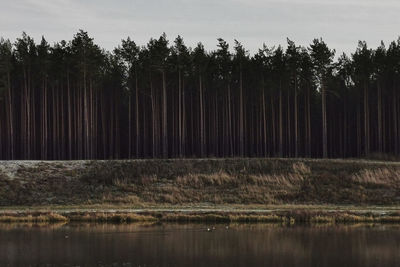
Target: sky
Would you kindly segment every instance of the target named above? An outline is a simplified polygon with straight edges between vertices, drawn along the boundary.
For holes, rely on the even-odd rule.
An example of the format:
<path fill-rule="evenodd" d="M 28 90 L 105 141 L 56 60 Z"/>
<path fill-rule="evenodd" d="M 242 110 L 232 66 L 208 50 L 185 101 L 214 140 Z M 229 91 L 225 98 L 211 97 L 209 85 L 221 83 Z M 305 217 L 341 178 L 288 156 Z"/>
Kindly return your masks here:
<path fill-rule="evenodd" d="M 194 46 L 201 41 L 209 51 L 216 48 L 217 38 L 223 38 L 233 46 L 234 39 L 240 41 L 253 55 L 264 43 L 268 46 L 281 45 L 286 46 L 286 38 L 293 40 L 298 45 L 308 46 L 314 38 L 323 38 L 330 48 L 336 49 L 337 54 L 354 52 L 359 40 L 365 40 L 369 46 L 376 48 L 382 40 L 387 44 L 391 41 L 397 39 L 400 34 L 400 1 L 396 0 L 199 0 L 161 0 L 157 1 L 149 0 L 0 0 L 0 37 L 12 40 L 21 36 L 23 30 L 39 42 L 42 35 L 51 43 L 63 40 L 71 40 L 76 32 L 80 29 L 86 30 L 96 43 L 107 50 L 111 50 L 120 44 L 121 40 L 129 36 L 139 45 L 145 45 L 151 37 L 158 38 L 164 31 L 171 43 L 180 34 L 188 46 Z"/>

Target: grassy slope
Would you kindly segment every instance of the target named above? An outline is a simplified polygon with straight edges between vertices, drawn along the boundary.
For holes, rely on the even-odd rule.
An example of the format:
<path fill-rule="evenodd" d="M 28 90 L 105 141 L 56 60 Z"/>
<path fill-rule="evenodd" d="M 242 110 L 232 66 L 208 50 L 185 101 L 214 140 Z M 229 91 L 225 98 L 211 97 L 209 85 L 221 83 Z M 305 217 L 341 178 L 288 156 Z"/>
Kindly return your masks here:
<path fill-rule="evenodd" d="M 131 207 L 152 206 L 189 206 L 193 207 L 216 205 L 226 206 L 243 205 L 299 205 L 303 204 L 324 205 L 398 205 L 400 201 L 400 163 L 357 160 L 316 160 L 294 159 L 253 159 L 196 159 L 174 160 L 151 160 L 68 162 L 0 162 L 0 205 L 4 207 L 48 205 L 76 205 L 81 206 L 102 205 Z"/>

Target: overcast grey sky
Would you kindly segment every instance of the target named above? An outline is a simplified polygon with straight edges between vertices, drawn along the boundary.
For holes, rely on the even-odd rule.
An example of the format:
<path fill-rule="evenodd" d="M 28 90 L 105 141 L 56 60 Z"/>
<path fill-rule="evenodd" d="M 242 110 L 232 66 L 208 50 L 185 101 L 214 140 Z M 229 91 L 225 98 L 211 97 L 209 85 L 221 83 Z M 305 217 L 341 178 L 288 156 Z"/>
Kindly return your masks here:
<path fill-rule="evenodd" d="M 1 0 L 0 11 L 0 36 L 13 40 L 25 31 L 37 41 L 43 34 L 50 43 L 64 39 L 69 40 L 80 29 L 86 30 L 100 46 L 110 50 L 119 44 L 121 39 L 129 36 L 142 46 L 152 37 L 157 37 L 165 31 L 171 42 L 178 34 L 183 37 L 187 45 L 193 46 L 201 40 L 209 51 L 216 48 L 216 39 L 220 37 L 232 44 L 234 39 L 239 39 L 252 54 L 265 43 L 269 46 L 280 44 L 285 45 L 287 37 L 302 45 L 308 45 L 314 37 L 322 37 L 331 48 L 335 48 L 339 52 L 353 52 L 359 40 L 365 40 L 372 47 L 377 47 L 382 39 L 386 42 L 396 39 L 400 33 L 400 1 L 396 0 L 200 0 L 129 0 Z"/>

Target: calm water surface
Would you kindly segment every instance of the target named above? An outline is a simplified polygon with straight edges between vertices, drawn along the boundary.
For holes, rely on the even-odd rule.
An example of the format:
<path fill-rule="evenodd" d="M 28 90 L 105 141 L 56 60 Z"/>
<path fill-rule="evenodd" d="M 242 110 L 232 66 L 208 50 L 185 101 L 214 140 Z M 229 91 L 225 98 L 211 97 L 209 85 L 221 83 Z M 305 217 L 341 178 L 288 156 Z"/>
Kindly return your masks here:
<path fill-rule="evenodd" d="M 0 266 L 179 266 L 301 266 L 363 266 L 400 266 L 400 226 L 298 226 L 286 227 L 274 225 L 230 225 L 228 229 L 223 225 L 216 225 L 215 231 L 207 232 L 208 225 L 173 225 L 169 224 L 157 225 L 142 225 L 132 224 L 128 225 L 91 224 L 44 225 L 0 225 Z"/>

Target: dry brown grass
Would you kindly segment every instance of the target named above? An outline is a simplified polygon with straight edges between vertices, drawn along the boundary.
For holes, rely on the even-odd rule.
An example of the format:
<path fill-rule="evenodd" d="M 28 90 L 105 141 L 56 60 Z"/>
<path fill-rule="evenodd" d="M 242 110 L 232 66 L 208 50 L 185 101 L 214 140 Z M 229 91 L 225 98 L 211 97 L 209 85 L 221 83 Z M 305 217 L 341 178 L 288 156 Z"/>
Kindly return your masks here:
<path fill-rule="evenodd" d="M 400 171 L 399 169 L 389 168 L 385 167 L 387 168 L 367 169 L 362 170 L 351 177 L 353 180 L 359 183 L 365 183 L 381 185 L 394 186 L 399 186 L 400 184 Z"/>
<path fill-rule="evenodd" d="M 229 159 L 142 160 L 112 161 L 97 161 L 81 163 L 54 162 L 15 164 L 15 179 L 0 176 L 0 206 L 33 205 L 122 204 L 140 206 L 144 203 L 184 205 L 211 204 L 369 204 L 400 204 L 400 164 L 362 160 L 272 159 L 247 158 L 243 159 L 233 158 Z"/>
<path fill-rule="evenodd" d="M 304 177 L 300 174 L 296 173 L 289 173 L 285 174 L 281 174 L 263 175 L 262 174 L 258 175 L 253 175 L 249 176 L 249 181 L 254 184 L 259 185 L 273 185 L 282 187 L 286 187 L 289 189 L 291 189 L 298 186 L 304 181 Z"/>
<path fill-rule="evenodd" d="M 200 188 L 206 186 L 212 186 L 231 185 L 235 184 L 239 182 L 237 178 L 233 175 L 230 175 L 225 172 L 221 171 L 218 171 L 220 172 L 209 174 L 194 174 L 190 173 L 186 175 L 182 176 L 178 176 L 175 181 L 175 183 L 179 185 L 192 186 L 198 188 Z"/>
<path fill-rule="evenodd" d="M 280 223 L 284 224 L 307 223 L 317 224 L 324 223 L 338 224 L 345 223 L 383 223 L 400 224 L 400 213 L 382 214 L 360 213 L 344 211 L 328 212 L 321 210 L 290 210 L 286 211 L 274 211 L 266 213 L 248 212 L 197 212 L 193 211 L 189 212 L 153 211 L 149 211 L 141 213 L 127 212 L 73 212 L 61 213 L 39 212 L 31 213 L 28 211 L 24 213 L 14 214 L 6 214 L 0 215 L 0 223 L 44 223 L 67 222 L 89 222 L 120 223 L 147 222 L 151 223 L 160 222 L 190 222 L 213 223 L 232 223 L 236 222 L 247 223 Z"/>
<path fill-rule="evenodd" d="M 301 161 L 300 161 L 292 164 L 293 171 L 298 174 L 305 175 L 307 175 L 311 173 L 311 171 L 310 167 L 303 162 Z"/>
<path fill-rule="evenodd" d="M 24 215 L 14 215 L 8 214 L 10 215 L 4 215 L 0 216 L 0 222 L 14 223 L 15 222 L 36 222 L 34 223 L 43 222 L 63 222 L 68 221 L 68 218 L 62 215 L 54 213 L 47 213 L 49 214 L 30 215 L 32 214 Z"/>
<path fill-rule="evenodd" d="M 120 196 L 116 196 L 109 192 L 105 193 L 107 194 L 103 194 L 102 199 L 102 200 L 104 203 L 123 204 L 128 204 L 136 206 L 139 206 L 143 203 L 137 195 L 125 194 L 124 194 Z"/>
<path fill-rule="evenodd" d="M 168 214 L 160 218 L 161 221 L 168 222 L 202 222 L 225 223 L 241 222 L 252 223 L 284 223 L 289 221 L 289 219 L 283 216 L 279 216 L 275 214 L 270 214 L 266 215 L 262 214 L 219 214 L 221 213 L 213 214 L 183 214 Z"/>
<path fill-rule="evenodd" d="M 0 168 L 0 180 L 3 179 L 8 179 L 8 177 Z"/>

